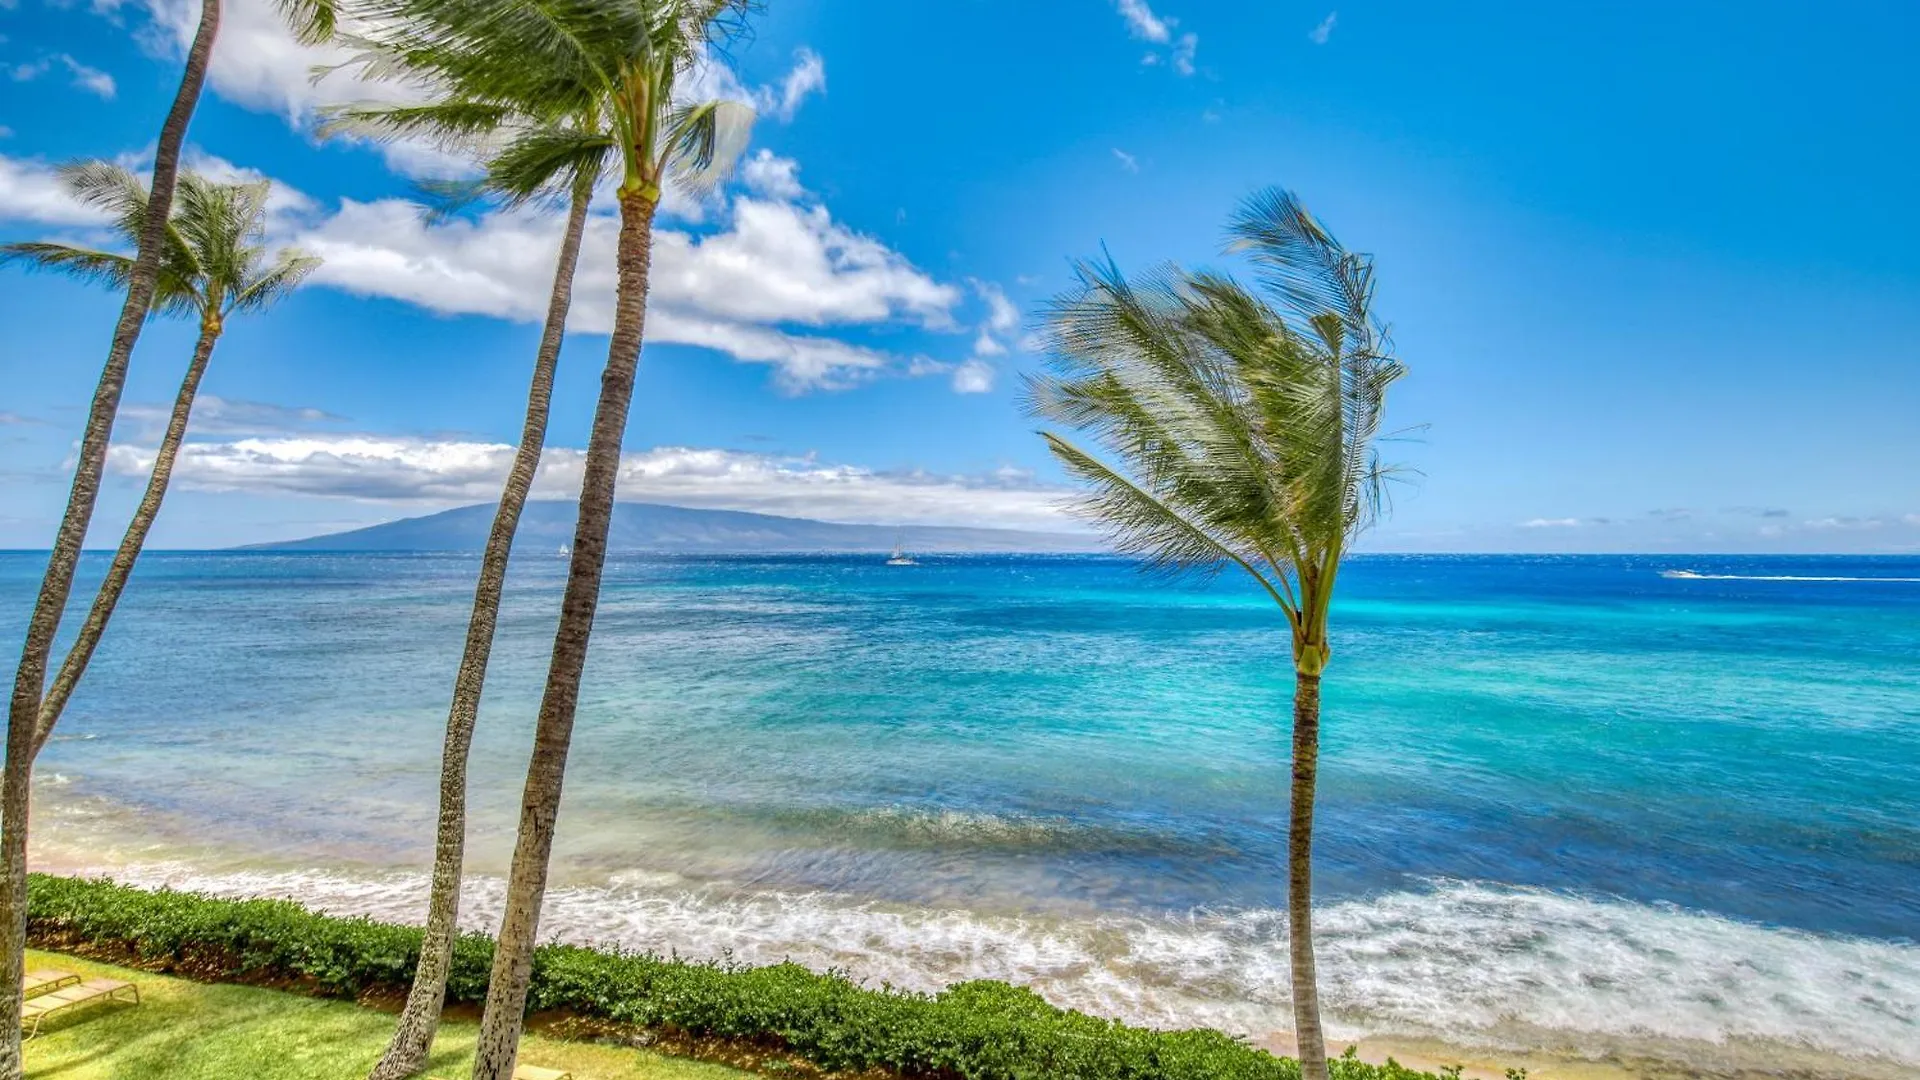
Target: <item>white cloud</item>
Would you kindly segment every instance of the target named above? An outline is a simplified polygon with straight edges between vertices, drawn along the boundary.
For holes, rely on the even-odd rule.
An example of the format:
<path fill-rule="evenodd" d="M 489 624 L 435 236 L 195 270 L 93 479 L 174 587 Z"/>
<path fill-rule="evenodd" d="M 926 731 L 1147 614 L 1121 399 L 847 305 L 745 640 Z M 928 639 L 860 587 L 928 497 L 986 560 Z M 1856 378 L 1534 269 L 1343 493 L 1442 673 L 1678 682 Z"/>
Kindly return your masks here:
<path fill-rule="evenodd" d="M 1130 173 L 1137 173 L 1141 170 L 1136 157 L 1118 148 L 1113 148 L 1112 153 L 1123 169 Z"/>
<path fill-rule="evenodd" d="M 32 81 L 46 74 L 57 64 L 64 66 L 71 76 L 72 85 L 106 100 L 114 99 L 117 87 L 114 80 L 108 73 L 84 64 L 69 54 L 60 53 L 47 56 L 33 63 L 13 65 L 10 78 L 18 82 Z"/>
<path fill-rule="evenodd" d="M 803 47 L 795 51 L 795 65 L 782 79 L 777 87 L 762 87 L 756 96 L 762 112 L 777 117 L 782 123 L 791 122 L 805 98 L 816 92 L 824 92 L 826 88 L 826 76 L 823 58 L 810 49 Z"/>
<path fill-rule="evenodd" d="M 1020 321 L 1019 309 L 1007 298 L 1004 291 L 997 283 L 971 278 L 970 283 L 988 307 L 989 313 L 983 328 L 1000 335 L 1009 333 L 1018 328 Z"/>
<path fill-rule="evenodd" d="M 1522 528 L 1560 528 L 1579 527 L 1584 523 L 1580 520 L 1575 518 L 1560 518 L 1554 519 L 1536 518 L 1521 523 Z"/>
<path fill-rule="evenodd" d="M 105 72 L 82 64 L 69 55 L 62 54 L 60 58 L 70 70 L 74 85 L 105 100 L 112 100 L 116 94 L 116 85 L 112 76 Z"/>
<path fill-rule="evenodd" d="M 1009 351 L 1005 338 L 1019 328 L 1020 311 L 1007 297 L 1003 289 L 996 283 L 970 277 L 969 283 L 986 306 L 987 312 L 980 324 L 972 348 L 973 357 L 955 369 L 952 384 L 957 393 L 978 393 L 991 389 L 997 370 L 984 359 L 1004 355 Z"/>
<path fill-rule="evenodd" d="M 1806 528 L 1818 530 L 1864 530 L 1881 528 L 1886 524 L 1882 519 L 1871 517 L 1841 516 L 1830 516 L 1803 522 Z"/>
<path fill-rule="evenodd" d="M 108 216 L 93 208 L 81 205 L 73 200 L 51 165 L 33 159 L 16 159 L 0 155 L 0 219 L 21 220 L 56 226 L 96 226 L 108 222 Z"/>
<path fill-rule="evenodd" d="M 939 329 L 950 329 L 959 289 L 933 280 L 890 249 L 833 221 L 825 208 L 740 196 L 731 203 L 729 228 L 706 236 L 662 228 L 655 232 L 647 339 L 715 348 L 741 361 L 774 364 L 780 384 L 788 390 L 847 387 L 890 367 L 888 354 L 826 337 L 798 335 L 780 328 L 784 323 L 821 327 L 903 322 Z M 362 204 L 347 199 L 335 214 L 291 237 L 295 243 L 327 260 L 312 280 L 364 295 L 389 296 L 448 314 L 483 314 L 531 322 L 544 316 L 560 229 L 555 213 L 543 210 L 498 213 L 430 228 L 412 205 L 396 199 Z M 584 238 L 570 327 L 603 333 L 611 328 L 617 220 L 595 214 Z"/>
<path fill-rule="evenodd" d="M 1168 47 L 1164 52 L 1158 48 L 1149 49 L 1141 58 L 1143 66 L 1158 66 L 1165 61 L 1181 76 L 1192 76 L 1196 70 L 1194 62 L 1199 36 L 1191 32 L 1175 35 L 1174 30 L 1180 24 L 1177 18 L 1157 15 L 1145 0 L 1116 0 L 1116 6 L 1132 36 L 1156 46 Z"/>
<path fill-rule="evenodd" d="M 1328 14 L 1308 35 L 1310 40 L 1317 45 L 1326 45 L 1337 24 L 1337 11 Z"/>
<path fill-rule="evenodd" d="M 1902 519 L 1908 525 L 1920 526 L 1920 513 L 1905 514 Z"/>
<path fill-rule="evenodd" d="M 955 368 L 952 377 L 952 387 L 958 393 L 968 394 L 988 392 L 993 388 L 997 373 L 993 365 L 978 357 L 973 357 L 963 362 Z"/>
<path fill-rule="evenodd" d="M 1171 26 L 1178 20 L 1163 20 L 1155 15 L 1146 0 L 1117 0 L 1117 8 L 1134 36 L 1151 42 L 1164 44 L 1170 40 Z"/>
<path fill-rule="evenodd" d="M 1171 63 L 1176 73 L 1182 76 L 1192 76 L 1196 70 L 1194 60 L 1197 49 L 1197 34 L 1190 32 L 1181 35 L 1171 53 Z"/>
<path fill-rule="evenodd" d="M 1058 506 L 1065 492 L 1016 469 L 969 475 L 877 470 L 855 465 L 823 463 L 811 456 L 780 456 L 725 449 L 659 447 L 622 456 L 618 496 L 625 501 L 658 501 L 677 505 L 786 514 L 835 521 L 1061 528 L 1073 526 Z M 421 507 L 495 499 L 514 450 L 506 444 L 360 435 L 310 435 L 185 444 L 175 474 L 180 487 L 204 491 L 329 497 Z M 534 484 L 535 498 L 569 498 L 577 495 L 584 453 L 574 448 L 548 448 Z M 151 448 L 116 444 L 109 453 L 109 467 L 120 475 L 145 476 L 154 461 Z"/>
<path fill-rule="evenodd" d="M 741 179 L 751 191 L 768 198 L 791 201 L 801 199 L 807 193 L 797 179 L 798 163 L 792 159 L 778 156 L 764 148 L 746 158 L 741 165 Z"/>
<path fill-rule="evenodd" d="M 775 368 L 778 385 L 789 391 L 845 388 L 903 365 L 886 352 L 828 337 L 794 333 L 788 327 L 865 327 L 903 324 L 941 331 L 957 330 L 952 311 L 963 297 L 958 287 L 935 280 L 879 241 L 845 227 L 819 204 L 742 194 L 720 203 L 725 227 L 703 233 L 657 227 L 650 285 L 648 340 L 701 346 Z M 532 322 L 544 317 L 561 229 L 559 210 L 533 207 L 429 226 L 407 200 L 343 201 L 332 213 L 298 190 L 276 184 L 270 203 L 270 239 L 307 250 L 325 260 L 310 281 L 362 295 L 396 299 L 447 314 L 477 314 Z M 54 225 L 97 225 L 102 216 L 72 203 L 49 165 L 0 157 L 0 216 Z M 598 212 L 588 219 L 569 327 L 601 334 L 611 329 L 617 216 Z M 793 162 L 762 153 L 750 162 L 749 186 L 773 194 L 800 194 Z M 195 150 L 187 156 L 191 167 L 223 180 L 260 180 L 262 173 Z M 143 167 L 136 154 L 125 159 L 131 167 Z"/>

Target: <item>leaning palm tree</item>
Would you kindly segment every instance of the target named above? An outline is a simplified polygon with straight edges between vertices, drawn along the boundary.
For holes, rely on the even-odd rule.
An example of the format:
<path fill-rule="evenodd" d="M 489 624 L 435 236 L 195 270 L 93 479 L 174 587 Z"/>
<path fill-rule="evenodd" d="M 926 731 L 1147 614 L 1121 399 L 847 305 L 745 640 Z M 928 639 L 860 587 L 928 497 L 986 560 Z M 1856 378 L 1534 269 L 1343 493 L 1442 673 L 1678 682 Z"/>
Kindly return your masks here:
<path fill-rule="evenodd" d="M 69 495 L 30 618 L 9 702 L 5 767 L 0 773 L 0 1080 L 19 1080 L 23 1073 L 20 1020 L 26 920 L 27 842 L 32 762 L 46 735 L 38 731 L 47 672 L 97 498 L 131 354 L 154 300 L 184 138 L 205 83 L 220 20 L 220 0 L 202 0 L 200 15 L 186 55 L 182 78 L 157 138 L 149 200 L 152 211 L 137 233 L 138 242 L 124 282 L 126 294 L 87 415 Z M 280 0 L 280 6 L 302 41 L 316 43 L 328 39 L 335 30 L 335 0 Z"/>
<path fill-rule="evenodd" d="M 148 482 L 78 634 L 42 700 L 33 751 L 36 755 L 51 733 L 101 640 L 164 499 L 200 384 L 217 343 L 232 315 L 260 312 L 291 293 L 321 262 L 292 248 L 270 253 L 262 241 L 270 189 L 268 183 L 223 184 L 189 173 L 179 177 L 177 196 L 167 224 L 152 303 L 154 313 L 194 317 L 199 325 L 195 346 L 157 451 Z M 150 213 L 150 194 L 133 173 L 117 165 L 92 162 L 63 167 L 61 177 L 76 200 L 111 213 L 123 241 L 135 242 Z M 23 242 L 0 245 L 0 265 L 12 262 L 125 289 L 137 259 L 120 253 L 53 242 Z"/>
<path fill-rule="evenodd" d="M 617 286 L 608 357 L 586 451 L 576 527 L 556 637 L 538 718 L 473 1075 L 476 1080 L 506 1080 L 514 1068 L 579 689 L 603 572 L 621 448 L 643 339 L 652 225 L 665 185 L 675 180 L 696 191 L 714 185 L 729 172 L 751 118 L 751 109 L 729 101 L 687 103 L 679 100 L 716 37 L 738 29 L 752 0 L 575 0 L 534 5 L 521 0 L 372 0 L 369 22 L 383 28 L 382 46 L 404 57 L 430 57 L 436 77 L 461 98 L 509 104 L 543 117 L 605 116 L 605 134 L 583 129 L 572 136 L 582 151 L 611 141 L 617 153 L 620 226 L 616 250 Z M 554 157 L 571 152 L 558 137 L 546 148 Z"/>
<path fill-rule="evenodd" d="M 1131 282 L 1111 263 L 1082 265 L 1079 288 L 1052 303 L 1045 320 L 1052 372 L 1028 381 L 1028 404 L 1034 413 L 1085 433 L 1113 464 L 1050 431 L 1042 435 L 1068 473 L 1088 486 L 1076 508 L 1103 526 L 1120 549 L 1168 571 L 1239 567 L 1278 605 L 1290 629 L 1295 678 L 1288 867 L 1289 938 L 1295 1023 L 1303 1078 L 1326 1080 L 1328 1069 L 1319 1013 L 1311 924 L 1311 840 L 1319 739 L 1321 680 L 1329 659 L 1328 610 L 1343 557 L 1380 512 L 1385 469 L 1375 453 L 1386 389 L 1404 373 L 1372 311 L 1372 261 L 1342 248 L 1290 193 L 1270 189 L 1248 199 L 1231 222 L 1231 250 L 1246 254 L 1262 275 L 1257 291 L 1224 276 L 1169 268 Z"/>
<path fill-rule="evenodd" d="M 393 1038 L 370 1074 L 370 1080 L 402 1080 L 424 1069 L 440 1020 L 457 932 L 466 829 L 467 765 L 494 638 L 513 539 L 539 464 L 575 273 L 594 187 L 616 148 L 601 118 L 590 115 L 556 123 L 509 104 L 449 94 L 427 104 L 351 106 L 332 110 L 323 131 L 385 139 L 409 139 L 484 157 L 484 174 L 475 181 L 432 186 L 432 217 L 441 217 L 479 198 L 510 207 L 562 191 L 569 204 L 545 322 L 536 355 L 521 436 L 485 546 L 462 657 L 456 673 L 443 744 L 435 850 L 425 931 L 412 985 Z M 381 60 L 391 76 L 412 75 L 431 85 L 431 56 L 418 54 Z"/>

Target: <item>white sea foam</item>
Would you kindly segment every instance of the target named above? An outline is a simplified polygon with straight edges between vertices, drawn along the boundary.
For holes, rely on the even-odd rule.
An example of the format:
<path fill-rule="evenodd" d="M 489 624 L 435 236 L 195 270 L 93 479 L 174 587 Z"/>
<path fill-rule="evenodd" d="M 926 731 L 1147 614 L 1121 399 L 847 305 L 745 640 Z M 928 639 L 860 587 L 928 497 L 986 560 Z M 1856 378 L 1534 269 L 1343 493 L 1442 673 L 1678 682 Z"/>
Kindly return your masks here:
<path fill-rule="evenodd" d="M 1772 929 L 1689 911 L 1478 883 L 1437 881 L 1429 888 L 1325 905 L 1316 916 L 1323 998 L 1335 1036 L 1412 1035 L 1520 1049 L 1550 1046 L 1613 1054 L 1671 1039 L 1728 1045 L 1757 1043 L 1920 1067 L 1920 945 Z M 549 937 L 757 964 L 793 960 L 817 969 L 838 968 L 864 981 L 927 991 L 971 977 L 1003 979 L 1033 987 L 1057 1003 L 1148 1025 L 1210 1025 L 1256 1036 L 1290 1028 L 1285 920 L 1281 911 L 1197 912 L 1176 918 L 1034 918 L 858 903 L 828 895 L 691 890 L 668 875 L 633 872 L 600 886 L 557 888 L 548 897 L 542 924 Z M 329 911 L 417 921 L 424 903 L 425 876 L 290 872 L 206 873 L 175 862 L 109 870 L 119 881 L 226 895 L 286 897 Z M 503 888 L 498 878 L 474 881 L 463 909 L 469 927 L 489 930 L 497 920 Z"/>
<path fill-rule="evenodd" d="M 1920 577 L 1836 576 L 1704 574 L 1688 570 L 1663 570 L 1660 575 L 1665 578 L 1679 580 L 1719 580 L 1785 582 L 1857 582 L 1880 583 L 1920 583 Z"/>

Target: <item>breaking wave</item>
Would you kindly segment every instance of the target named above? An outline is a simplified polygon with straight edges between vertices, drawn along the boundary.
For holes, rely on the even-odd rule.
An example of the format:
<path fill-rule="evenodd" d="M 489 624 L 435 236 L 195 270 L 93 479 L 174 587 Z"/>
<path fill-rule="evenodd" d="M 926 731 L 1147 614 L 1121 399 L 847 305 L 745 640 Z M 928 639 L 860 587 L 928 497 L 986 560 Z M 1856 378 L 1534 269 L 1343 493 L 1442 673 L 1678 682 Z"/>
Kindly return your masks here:
<path fill-rule="evenodd" d="M 1323 999 L 1335 1037 L 1414 1036 L 1506 1049 L 1572 1048 L 1589 1055 L 1635 1054 L 1674 1040 L 1777 1066 L 1780 1048 L 1877 1062 L 1900 1071 L 1920 1065 L 1920 944 L 1775 929 L 1681 909 L 1472 882 L 1436 881 L 1426 888 L 1325 904 L 1316 915 Z M 557 888 L 547 898 L 542 929 L 552 938 L 759 964 L 793 960 L 816 969 L 838 968 L 865 982 L 928 991 L 968 978 L 1002 979 L 1030 986 L 1059 1004 L 1153 1026 L 1209 1025 L 1260 1039 L 1290 1027 L 1285 916 L 1280 911 L 1198 911 L 1161 917 L 1034 917 L 865 903 L 823 893 L 747 892 L 692 887 L 672 875 L 630 871 L 600 885 Z M 337 913 L 415 922 L 424 906 L 425 875 L 279 871 L 205 872 L 181 863 L 154 863 L 108 870 L 120 882 L 230 896 L 278 896 Z M 491 930 L 501 909 L 503 882 L 487 877 L 471 883 L 463 909 L 468 927 Z"/>

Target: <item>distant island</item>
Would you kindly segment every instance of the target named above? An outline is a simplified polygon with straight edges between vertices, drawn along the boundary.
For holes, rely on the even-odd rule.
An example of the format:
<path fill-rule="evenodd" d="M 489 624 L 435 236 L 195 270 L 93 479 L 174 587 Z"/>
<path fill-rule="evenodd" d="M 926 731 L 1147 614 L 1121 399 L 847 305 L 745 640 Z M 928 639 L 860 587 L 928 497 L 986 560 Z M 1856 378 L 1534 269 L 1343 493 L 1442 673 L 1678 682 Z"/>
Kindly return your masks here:
<path fill-rule="evenodd" d="M 624 502 L 616 504 L 608 550 L 665 553 L 808 553 L 884 552 L 898 546 L 912 552 L 1033 553 L 1097 552 L 1106 549 L 1098 537 L 1087 534 L 1035 532 L 1005 529 L 836 523 L 746 512 Z M 372 552 L 477 552 L 482 550 L 495 512 L 495 504 L 488 503 L 297 540 L 248 545 L 240 550 Z M 558 552 L 571 544 L 576 508 L 569 501 L 535 501 L 527 503 L 516 537 L 516 552 Z"/>

